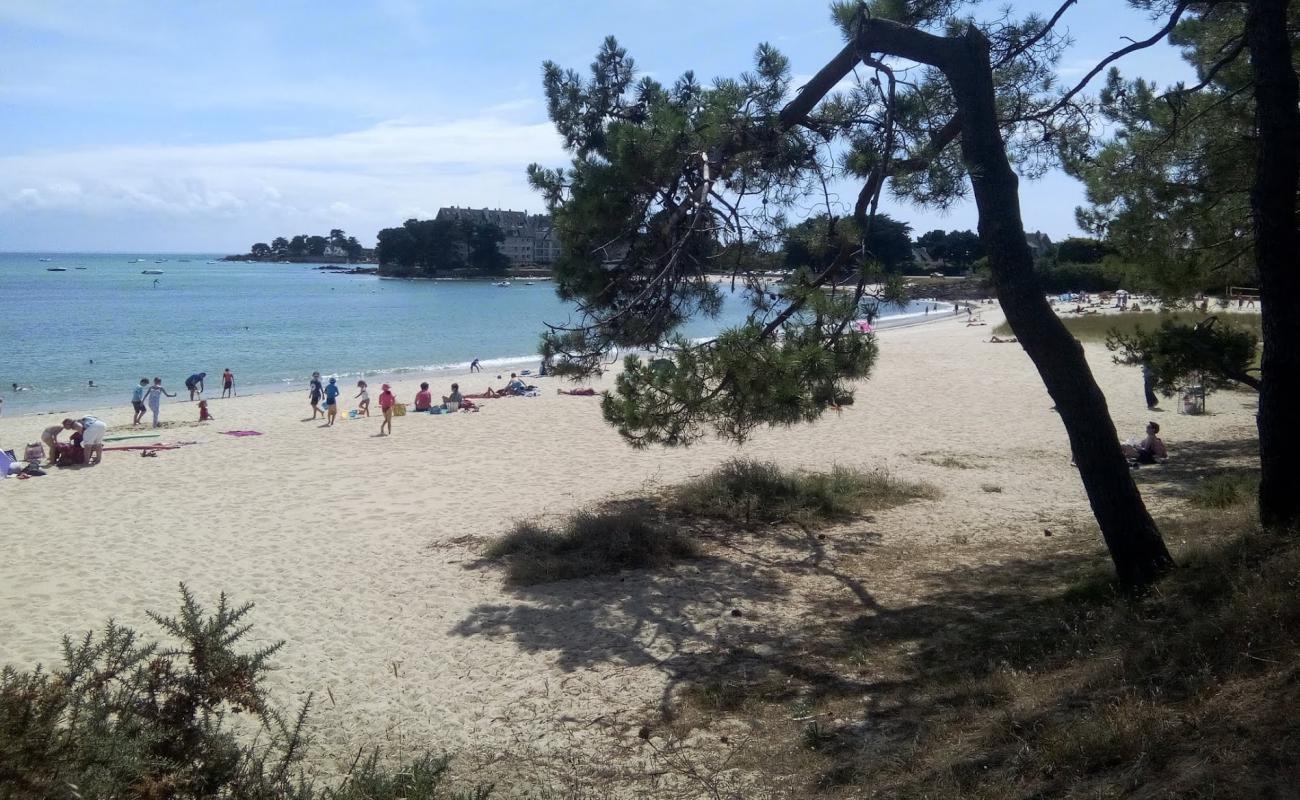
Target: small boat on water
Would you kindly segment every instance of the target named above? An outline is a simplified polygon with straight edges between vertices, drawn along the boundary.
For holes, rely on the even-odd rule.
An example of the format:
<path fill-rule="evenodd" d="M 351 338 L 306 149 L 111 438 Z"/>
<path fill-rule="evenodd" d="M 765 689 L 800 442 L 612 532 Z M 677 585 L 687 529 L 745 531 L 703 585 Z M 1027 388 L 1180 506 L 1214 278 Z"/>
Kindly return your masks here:
<path fill-rule="evenodd" d="M 531 286 L 535 285 L 533 281 L 527 281 L 523 284 L 526 286 Z"/>
<path fill-rule="evenodd" d="M 494 286 L 503 287 L 510 287 L 512 284 L 508 281 L 501 281 L 493 283 Z"/>
<path fill-rule="evenodd" d="M 161 264 L 159 263 L 163 263 L 167 260 L 163 259 L 158 259 L 160 260 L 155 260 L 154 263 Z"/>
<path fill-rule="evenodd" d="M 78 266 L 74 268 L 77 270 L 85 270 L 88 268 L 84 266 Z"/>
<path fill-rule="evenodd" d="M 138 258 L 133 260 L 129 263 L 145 263 L 145 259 L 142 258 Z"/>
<path fill-rule="evenodd" d="M 47 271 L 56 272 L 66 272 L 68 269 L 61 267 L 46 267 Z"/>
<path fill-rule="evenodd" d="M 164 274 L 164 270 L 151 269 L 142 270 L 141 274 L 150 275 L 159 275 Z"/>

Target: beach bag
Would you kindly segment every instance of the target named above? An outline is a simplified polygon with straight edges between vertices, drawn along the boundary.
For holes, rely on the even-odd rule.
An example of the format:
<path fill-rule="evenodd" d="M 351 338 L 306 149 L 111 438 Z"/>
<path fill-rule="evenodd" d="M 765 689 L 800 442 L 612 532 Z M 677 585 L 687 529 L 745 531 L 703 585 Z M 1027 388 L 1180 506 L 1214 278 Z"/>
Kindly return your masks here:
<path fill-rule="evenodd" d="M 403 403 L 395 403 L 393 406 L 393 416 L 405 416 L 406 412 L 406 405 Z"/>
<path fill-rule="evenodd" d="M 29 462 L 40 462 L 44 457 L 44 450 L 41 444 L 37 443 L 33 443 L 26 446 L 23 460 Z"/>

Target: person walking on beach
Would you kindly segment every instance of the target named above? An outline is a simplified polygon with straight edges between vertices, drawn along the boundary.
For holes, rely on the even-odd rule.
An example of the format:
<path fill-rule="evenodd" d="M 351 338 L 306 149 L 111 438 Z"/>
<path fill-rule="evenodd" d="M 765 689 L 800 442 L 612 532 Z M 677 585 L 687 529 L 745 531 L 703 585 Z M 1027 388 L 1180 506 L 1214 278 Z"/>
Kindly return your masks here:
<path fill-rule="evenodd" d="M 325 402 L 325 406 L 327 413 L 327 421 L 326 426 L 332 426 L 336 419 L 338 406 L 337 399 L 340 391 L 335 378 L 331 377 L 324 389 Z"/>
<path fill-rule="evenodd" d="M 379 400 L 380 407 L 383 415 L 383 423 L 381 424 L 380 435 L 391 435 L 391 424 L 395 397 L 391 391 L 389 384 L 383 384 Z"/>
<path fill-rule="evenodd" d="M 365 380 L 358 380 L 357 385 L 359 390 L 354 399 L 359 399 L 357 414 L 359 416 L 369 417 L 369 407 L 370 399 L 368 393 L 368 386 Z"/>
<path fill-rule="evenodd" d="M 228 367 L 223 370 L 222 381 L 223 388 L 221 397 L 224 398 L 235 396 L 234 383 L 234 375 Z"/>
<path fill-rule="evenodd" d="M 1142 366 L 1143 384 L 1146 402 L 1149 410 L 1154 410 L 1158 404 L 1158 399 L 1154 391 L 1155 380 L 1152 368 L 1149 361 L 1143 361 Z"/>
<path fill-rule="evenodd" d="M 324 416 L 324 412 L 318 407 L 323 395 L 323 386 L 321 380 L 320 372 L 313 372 L 309 385 L 309 398 L 312 410 L 312 421 L 319 416 Z"/>
<path fill-rule="evenodd" d="M 141 378 L 138 385 L 133 391 L 131 400 L 134 411 L 132 426 L 137 425 L 141 423 L 146 410 L 144 399 L 145 394 L 148 389 L 149 383 L 148 378 Z"/>
<path fill-rule="evenodd" d="M 178 396 L 174 393 L 167 392 L 164 388 L 160 377 L 155 377 L 153 384 L 145 393 L 145 401 L 152 414 L 152 426 L 156 428 L 160 426 L 159 417 L 162 396 L 173 397 Z"/>
<path fill-rule="evenodd" d="M 471 373 L 481 372 L 480 359 L 478 358 L 474 358 L 471 363 L 469 368 Z"/>
<path fill-rule="evenodd" d="M 190 394 L 190 401 L 194 401 L 197 395 L 201 395 L 204 390 L 204 380 L 206 376 L 206 372 L 201 372 L 190 375 L 184 383 Z"/>

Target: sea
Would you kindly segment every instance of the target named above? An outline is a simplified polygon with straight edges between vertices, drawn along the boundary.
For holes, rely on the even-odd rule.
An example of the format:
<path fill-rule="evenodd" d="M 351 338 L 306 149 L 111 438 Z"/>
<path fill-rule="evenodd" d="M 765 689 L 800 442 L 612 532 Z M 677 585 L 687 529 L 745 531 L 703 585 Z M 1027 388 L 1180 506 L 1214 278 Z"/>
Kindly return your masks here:
<path fill-rule="evenodd" d="M 360 378 L 464 372 L 472 359 L 479 358 L 489 379 L 502 369 L 539 367 L 538 340 L 546 325 L 576 321 L 576 307 L 559 299 L 551 281 L 513 281 L 505 288 L 488 281 L 401 280 L 321 271 L 316 264 L 225 262 L 213 254 L 0 253 L 0 389 L 4 415 L 71 410 L 126 403 L 139 379 L 160 377 L 172 391 L 180 391 L 188 375 L 206 371 L 208 395 L 219 394 L 222 370 L 232 369 L 240 395 L 304 388 L 312 371 L 339 378 L 345 385 Z M 738 294 L 728 296 L 719 317 L 689 320 L 682 332 L 691 338 L 706 338 L 744 319 L 747 303 Z M 881 309 L 882 320 L 900 322 L 923 313 L 923 302 Z"/>

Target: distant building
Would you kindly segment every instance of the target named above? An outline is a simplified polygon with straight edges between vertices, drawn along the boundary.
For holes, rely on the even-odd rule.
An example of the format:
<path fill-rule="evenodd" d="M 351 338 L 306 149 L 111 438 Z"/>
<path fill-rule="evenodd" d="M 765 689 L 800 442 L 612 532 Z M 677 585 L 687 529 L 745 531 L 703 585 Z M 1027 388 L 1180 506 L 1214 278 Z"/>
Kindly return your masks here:
<path fill-rule="evenodd" d="M 927 269 L 936 268 L 940 268 L 946 266 L 945 262 L 932 256 L 927 249 L 919 245 L 913 245 L 912 250 L 913 261 L 919 266 Z"/>
<path fill-rule="evenodd" d="M 509 260 L 512 266 L 535 265 L 550 265 L 558 258 L 560 250 L 558 241 L 554 238 L 551 218 L 547 215 L 531 215 L 524 211 L 443 207 L 437 212 L 436 219 L 475 224 L 489 223 L 497 226 L 505 236 L 504 241 L 499 244 L 499 249 Z M 467 245 L 460 244 L 462 258 L 468 256 Z"/>
<path fill-rule="evenodd" d="M 1053 242 L 1047 234 L 1039 231 L 1026 234 L 1026 240 L 1034 258 L 1038 258 L 1051 254 L 1053 250 Z"/>

